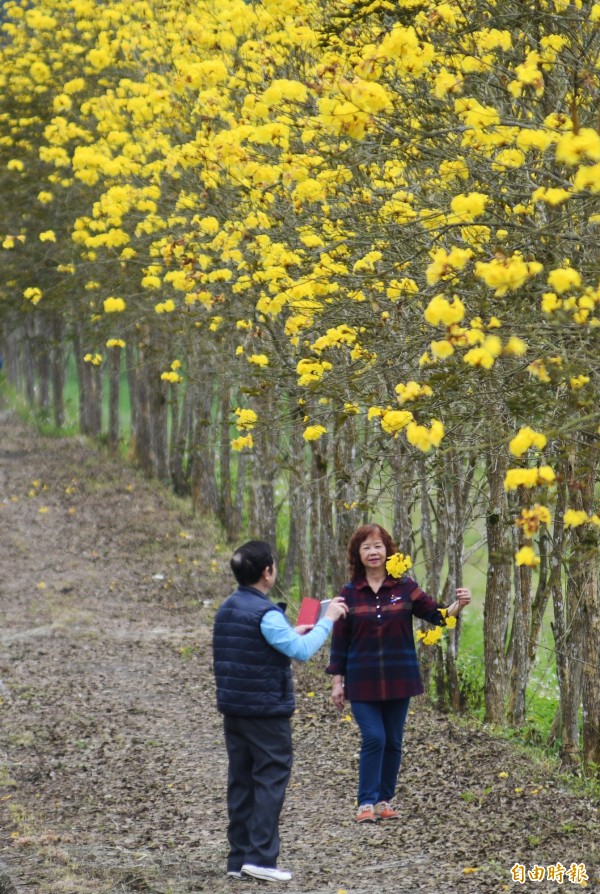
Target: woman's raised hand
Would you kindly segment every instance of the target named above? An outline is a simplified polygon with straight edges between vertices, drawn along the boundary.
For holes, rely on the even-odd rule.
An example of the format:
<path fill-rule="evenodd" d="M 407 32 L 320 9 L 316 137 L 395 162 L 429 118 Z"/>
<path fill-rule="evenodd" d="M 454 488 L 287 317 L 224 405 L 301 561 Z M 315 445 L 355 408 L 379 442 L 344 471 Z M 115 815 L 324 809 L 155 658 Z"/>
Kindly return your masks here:
<path fill-rule="evenodd" d="M 326 610 L 324 617 L 325 617 L 334 622 L 340 618 L 345 617 L 348 611 L 348 607 L 343 598 L 341 597 L 334 597 L 331 601 Z"/>
<path fill-rule="evenodd" d="M 464 588 L 457 588 L 456 592 L 457 600 L 459 605 L 458 610 L 459 612 L 468 605 L 470 604 L 472 597 L 470 589 L 462 587 Z"/>

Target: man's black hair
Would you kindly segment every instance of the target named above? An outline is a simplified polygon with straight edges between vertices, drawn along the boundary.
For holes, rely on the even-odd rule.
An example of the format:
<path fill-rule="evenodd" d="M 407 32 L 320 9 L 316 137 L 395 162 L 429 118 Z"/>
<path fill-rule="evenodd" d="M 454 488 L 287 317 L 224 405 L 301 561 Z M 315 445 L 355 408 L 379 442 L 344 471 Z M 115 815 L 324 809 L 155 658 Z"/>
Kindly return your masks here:
<path fill-rule="evenodd" d="M 230 566 L 238 583 L 243 586 L 251 586 L 259 581 L 265 568 L 269 568 L 275 565 L 271 547 L 267 542 L 253 540 L 246 543 L 236 549 L 230 561 Z"/>

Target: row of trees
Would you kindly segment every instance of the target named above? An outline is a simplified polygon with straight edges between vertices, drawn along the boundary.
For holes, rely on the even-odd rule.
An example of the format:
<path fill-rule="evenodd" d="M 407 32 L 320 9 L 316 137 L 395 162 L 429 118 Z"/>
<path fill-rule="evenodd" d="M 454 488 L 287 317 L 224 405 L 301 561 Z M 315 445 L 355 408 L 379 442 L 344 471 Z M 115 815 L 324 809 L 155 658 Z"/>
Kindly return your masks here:
<path fill-rule="evenodd" d="M 600 764 L 600 607 L 598 593 L 598 361 L 600 134 L 598 129 L 600 4 L 581 0 L 447 0 L 403 0 L 327 4 L 318 0 L 134 0 L 98 5 L 89 0 L 4 3 L 0 112 L 0 237 L 4 275 L 0 291 L 0 321 L 7 376 L 62 425 L 66 361 L 73 356 L 79 385 L 79 427 L 118 448 L 120 389 L 128 387 L 135 458 L 144 469 L 191 495 L 198 512 L 216 511 L 233 541 L 246 528 L 277 543 L 284 558 L 283 587 L 298 580 L 303 593 L 322 594 L 345 580 L 345 545 L 355 524 L 377 516 L 390 525 L 401 550 L 412 555 L 421 584 L 441 598 L 462 582 L 467 531 L 478 530 L 488 549 L 484 615 L 486 716 L 492 723 L 524 723 L 527 686 L 547 609 L 552 613 L 561 709 L 557 725 L 565 761 Z M 456 706 L 460 700 L 456 661 L 459 627 L 437 654 L 439 685 Z M 108 418 L 102 417 L 103 389 L 108 389 Z"/>

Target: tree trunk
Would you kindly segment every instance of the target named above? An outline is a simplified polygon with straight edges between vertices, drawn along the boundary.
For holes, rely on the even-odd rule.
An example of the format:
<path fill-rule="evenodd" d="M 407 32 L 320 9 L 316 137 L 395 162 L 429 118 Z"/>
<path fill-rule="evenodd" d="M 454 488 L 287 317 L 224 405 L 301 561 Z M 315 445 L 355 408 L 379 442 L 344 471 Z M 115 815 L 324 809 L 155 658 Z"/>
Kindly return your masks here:
<path fill-rule="evenodd" d="M 196 422 L 190 447 L 192 502 L 195 512 L 200 515 L 218 512 L 218 496 L 216 480 L 214 446 L 212 436 L 212 407 L 214 392 L 214 379 L 210 370 L 203 370 L 203 374 L 193 383 L 197 400 Z"/>
<path fill-rule="evenodd" d="M 514 584 L 515 594 L 510 646 L 510 666 L 511 670 L 507 714 L 508 721 L 512 726 L 519 727 L 525 722 L 526 708 L 526 693 L 529 671 L 529 647 L 531 628 L 532 597 L 531 593 L 532 581 L 531 568 L 524 565 L 514 567 Z M 514 547 L 531 546 L 531 541 L 513 530 L 513 551 L 517 551 Z"/>
<path fill-rule="evenodd" d="M 443 559 L 443 550 L 440 550 L 441 556 L 437 556 L 437 546 L 440 540 L 441 531 L 434 532 L 429 477 L 425 457 L 418 457 L 415 463 L 418 475 L 421 518 L 421 546 L 423 553 L 424 574 L 420 582 L 425 590 L 434 598 L 439 599 L 441 584 L 441 563 Z M 435 682 L 438 708 L 445 708 L 445 693 L 443 659 L 440 649 L 433 649 L 422 645 L 419 649 L 419 664 L 425 690 L 428 693 L 433 668 L 435 663 Z M 416 626 L 425 633 L 429 626 L 420 620 Z M 408 502 L 408 486 L 405 485 L 405 507 Z M 405 510 L 408 523 L 412 529 L 410 513 Z"/>
<path fill-rule="evenodd" d="M 119 436 L 119 415 L 120 393 L 120 370 L 121 348 L 117 346 L 109 349 L 110 351 L 108 364 L 109 366 L 109 397 L 108 420 L 108 444 L 109 450 L 113 453 L 118 452 Z"/>
<path fill-rule="evenodd" d="M 135 431 L 134 453 L 136 462 L 147 477 L 152 477 L 155 470 L 152 455 L 150 405 L 150 400 L 148 388 L 148 380 L 146 368 L 147 346 L 141 342 L 138 346 L 137 357 L 138 364 L 136 369 L 134 402 L 136 407 L 135 416 L 136 420 Z"/>
<path fill-rule="evenodd" d="M 409 463 L 413 461 L 407 456 L 406 449 L 401 441 L 398 439 L 393 442 L 390 458 L 390 463 L 393 474 L 393 516 L 392 533 L 400 551 L 413 557 L 414 551 L 414 541 L 410 508 L 413 489 L 408 478 Z M 421 487 L 421 506 L 423 510 L 423 493 L 427 494 L 425 466 L 424 459 L 417 464 L 419 480 Z M 425 563 L 427 578 L 427 586 L 432 586 L 430 575 L 432 568 L 427 557 Z M 436 592 L 433 587 L 428 592 Z M 427 513 L 430 507 L 427 502 Z"/>
<path fill-rule="evenodd" d="M 486 517 L 486 526 L 488 549 L 488 568 L 484 609 L 483 637 L 484 644 L 485 694 L 485 722 L 500 725 L 504 724 L 507 681 L 506 652 L 506 639 L 510 612 L 511 580 L 511 557 L 510 552 L 508 504 L 504 488 L 504 480 L 508 465 L 505 453 L 494 453 L 490 451 L 486 457 L 486 470 L 489 492 L 489 502 Z"/>
<path fill-rule="evenodd" d="M 312 454 L 311 479 L 310 493 L 312 502 L 310 507 L 311 523 L 312 555 L 312 580 L 309 595 L 314 598 L 324 598 L 327 589 L 330 553 L 333 546 L 331 516 L 331 506 L 328 485 L 328 467 L 327 444 L 324 436 L 317 441 L 310 442 Z"/>
<path fill-rule="evenodd" d="M 96 365 L 89 363 L 84 365 L 89 366 L 88 387 L 86 395 L 86 416 L 89 421 L 89 434 L 96 438 L 100 436 L 102 431 L 102 398 L 103 390 L 102 365 Z"/>
<path fill-rule="evenodd" d="M 237 462 L 237 471 L 232 515 L 231 528 L 229 534 L 230 542 L 237 543 L 242 529 L 245 497 L 246 493 L 246 473 L 248 465 L 248 454 L 244 452 L 239 455 Z"/>
<path fill-rule="evenodd" d="M 224 380 L 220 383 L 219 402 L 220 424 L 219 465 L 219 515 L 226 534 L 230 538 L 233 508 L 232 501 L 231 460 L 230 422 L 231 416 L 231 399 L 229 383 Z"/>
<path fill-rule="evenodd" d="M 283 582 L 285 590 L 292 585 L 295 571 L 297 568 L 300 596 L 310 595 L 312 579 L 310 551 L 307 540 L 307 520 L 309 515 L 308 504 L 309 483 L 305 457 L 306 453 L 306 443 L 302 436 L 303 426 L 302 413 L 296 406 L 291 413 L 290 445 L 289 498 L 290 526 Z"/>
<path fill-rule="evenodd" d="M 330 557 L 333 592 L 337 593 L 347 580 L 347 547 L 353 531 L 357 525 L 357 513 L 355 505 L 356 483 L 354 478 L 355 458 L 355 431 L 354 418 L 343 418 L 340 425 L 336 427 L 333 437 L 332 453 L 334 480 L 335 536 Z"/>
<path fill-rule="evenodd" d="M 54 315 L 52 321 L 53 346 L 52 355 L 52 396 L 54 423 L 57 429 L 63 428 L 65 421 L 64 398 L 65 376 L 65 328 L 62 320 L 58 315 Z"/>
<path fill-rule="evenodd" d="M 189 468 L 186 469 L 186 448 L 192 423 L 192 400 L 193 388 L 189 382 L 184 386 L 182 405 L 180 410 L 178 398 L 174 396 L 171 402 L 171 434 L 169 455 L 170 475 L 174 491 L 179 496 L 189 496 Z"/>
<path fill-rule="evenodd" d="M 529 673 L 530 675 L 537 654 L 542 628 L 544 615 L 547 607 L 550 595 L 550 589 L 548 583 L 548 560 L 549 538 L 546 528 L 540 529 L 539 541 L 540 563 L 539 567 L 538 582 L 532 608 L 530 640 L 528 647 Z"/>
<path fill-rule="evenodd" d="M 464 492 L 462 485 L 462 466 L 457 456 L 453 454 L 446 459 L 444 476 L 446 483 L 446 512 L 448 539 L 447 543 L 448 573 L 446 599 L 448 603 L 454 601 L 456 590 L 463 582 L 463 563 L 465 519 Z M 450 704 L 455 711 L 459 711 L 461 706 L 457 667 L 457 659 L 462 621 L 459 615 L 456 627 L 448 631 L 447 646 L 445 656 L 446 675 Z"/>
<path fill-rule="evenodd" d="M 125 355 L 125 362 L 129 394 L 131 443 L 132 450 L 135 456 L 138 435 L 137 422 L 138 401 L 137 386 L 137 350 L 132 341 L 128 338 L 126 342 Z"/>
<path fill-rule="evenodd" d="M 569 566 L 569 578 L 572 582 L 573 598 L 575 607 L 573 625 L 577 626 L 579 617 L 581 634 L 582 719 L 582 752 L 584 767 L 600 775 L 600 604 L 598 588 L 598 553 L 599 539 L 597 526 L 588 523 L 573 529 L 573 553 Z M 592 442 L 589 446 L 582 442 L 573 458 L 571 474 L 569 478 L 570 502 L 572 508 L 585 511 L 590 516 L 594 512 L 596 473 L 599 453 L 597 444 Z"/>
<path fill-rule="evenodd" d="M 550 562 L 550 579 L 549 583 L 553 599 L 554 619 L 552 624 L 555 646 L 557 677 L 559 686 L 560 710 L 561 759 L 565 767 L 575 770 L 579 765 L 579 747 L 578 712 L 580 693 L 574 659 L 578 656 L 571 651 L 568 606 L 563 589 L 562 564 L 565 537 L 564 532 L 564 514 L 566 506 L 567 480 L 565 464 L 564 463 L 559 475 L 553 532 L 553 545 Z"/>
<path fill-rule="evenodd" d="M 25 384 L 25 392 L 28 405 L 32 408 L 35 406 L 36 395 L 35 388 L 34 342 L 35 328 L 35 322 L 32 315 L 28 315 L 26 322 L 25 338 L 23 342 L 23 368 Z"/>
<path fill-rule="evenodd" d="M 50 397 L 52 334 L 50 324 L 45 313 L 38 310 L 35 317 L 35 349 L 38 385 L 37 392 L 37 405 L 44 415 L 45 420 L 49 417 L 50 405 Z"/>
<path fill-rule="evenodd" d="M 168 406 L 167 389 L 173 389 L 179 387 L 161 380 L 162 359 L 159 346 L 152 344 L 151 349 L 150 361 L 146 369 L 148 380 L 148 393 L 149 399 L 151 452 L 155 475 L 162 481 L 166 481 L 169 477 L 168 424 Z"/>
<path fill-rule="evenodd" d="M 273 408 L 270 393 L 262 393 L 256 399 L 258 417 L 261 422 L 254 431 L 254 452 L 252 457 L 253 471 L 251 478 L 250 519 L 251 530 L 254 536 L 269 543 L 275 551 L 276 546 L 275 480 L 276 476 L 277 428 L 266 425 L 266 420 L 273 418 Z"/>

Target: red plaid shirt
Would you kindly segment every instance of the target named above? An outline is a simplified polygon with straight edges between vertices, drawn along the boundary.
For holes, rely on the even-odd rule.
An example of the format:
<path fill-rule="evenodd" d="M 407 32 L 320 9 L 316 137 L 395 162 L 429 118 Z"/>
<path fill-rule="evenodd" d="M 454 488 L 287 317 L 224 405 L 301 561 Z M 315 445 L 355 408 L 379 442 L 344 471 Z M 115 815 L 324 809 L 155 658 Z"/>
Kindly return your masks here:
<path fill-rule="evenodd" d="M 420 588 L 414 580 L 406 576 L 400 579 L 387 577 L 376 594 L 364 578 L 344 586 L 340 594 L 349 606 L 348 616 L 335 622 L 332 635 L 330 661 L 326 673 L 344 676 L 346 696 L 350 701 L 379 701 L 407 697 L 424 693 L 413 636 L 413 615 L 435 625 L 444 626 L 445 622 L 438 604 Z"/>

